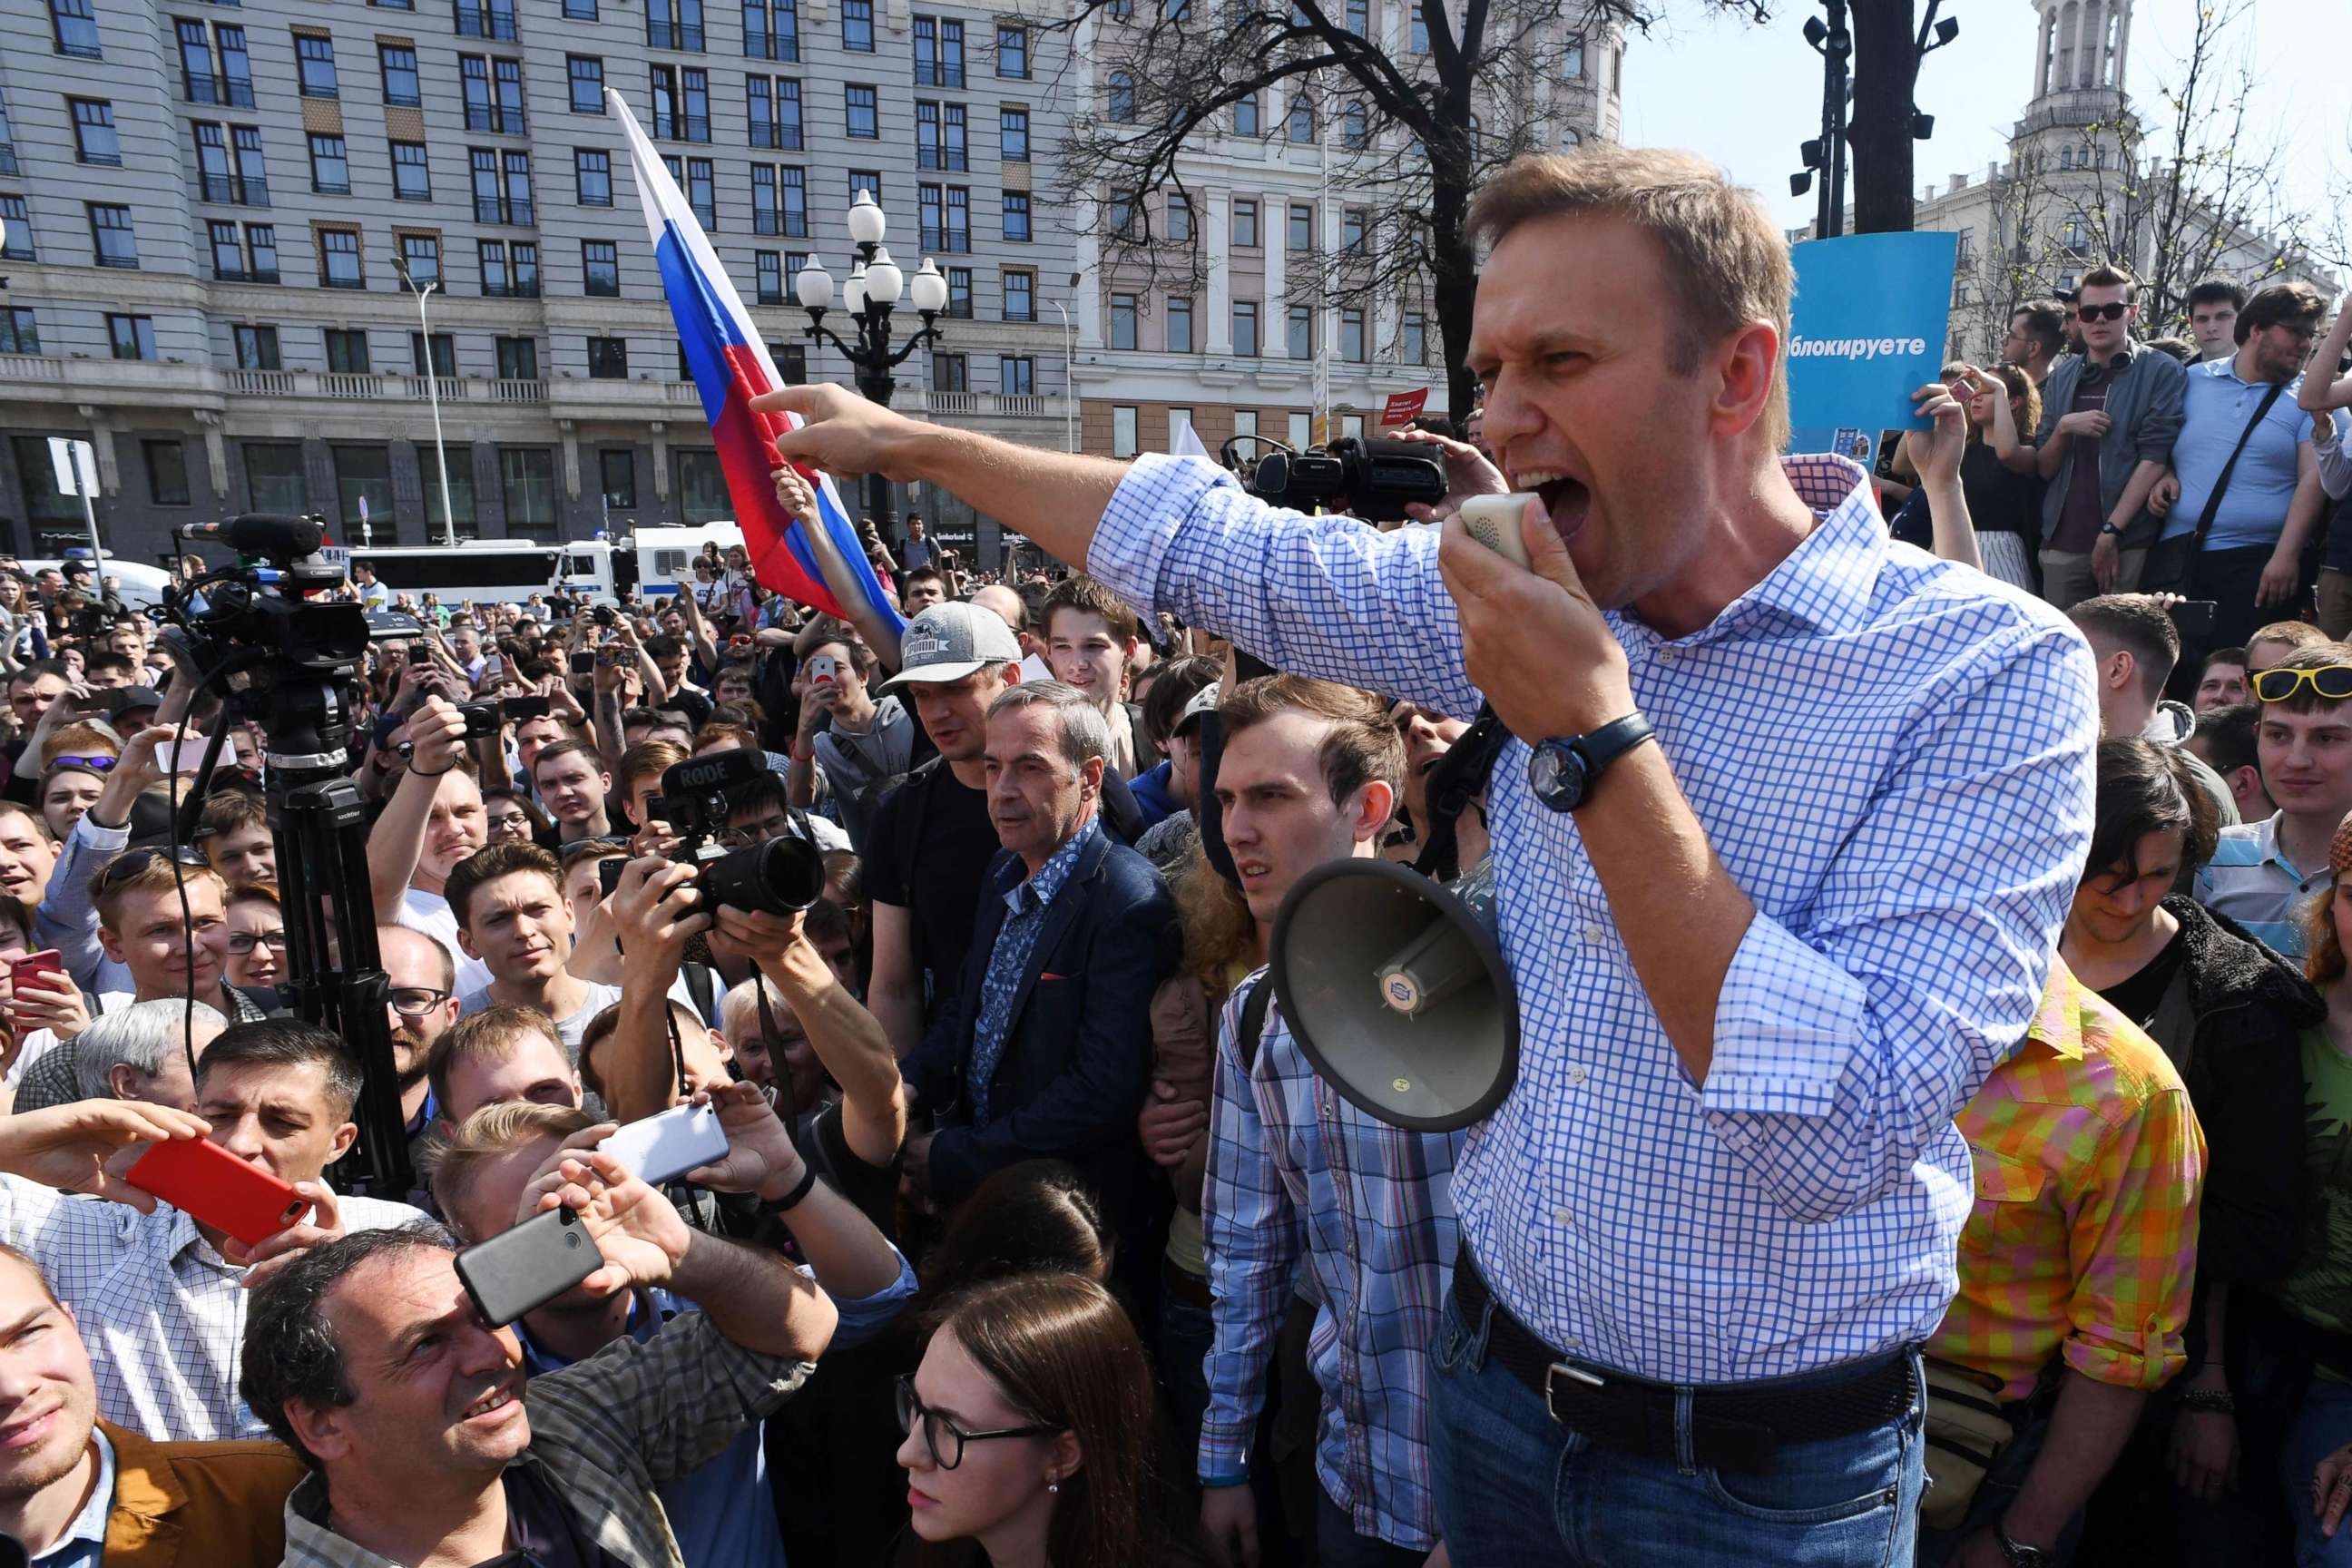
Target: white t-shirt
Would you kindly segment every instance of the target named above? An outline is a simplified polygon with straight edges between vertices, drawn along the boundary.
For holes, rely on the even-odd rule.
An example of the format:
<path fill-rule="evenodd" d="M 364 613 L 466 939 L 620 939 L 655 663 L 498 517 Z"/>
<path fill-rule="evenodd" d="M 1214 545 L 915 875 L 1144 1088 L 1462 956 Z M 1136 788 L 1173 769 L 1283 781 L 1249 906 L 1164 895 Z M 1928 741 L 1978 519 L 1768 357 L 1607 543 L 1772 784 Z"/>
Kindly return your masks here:
<path fill-rule="evenodd" d="M 458 941 L 458 925 L 448 900 L 440 894 L 425 891 L 412 885 L 404 890 L 402 905 L 394 923 L 430 936 L 446 947 L 457 967 L 456 988 L 458 995 L 487 987 L 492 976 L 482 961 L 467 956 Z"/>
<path fill-rule="evenodd" d="M 606 1007 L 621 1000 L 623 991 L 617 986 L 585 981 L 587 995 L 582 1005 L 570 1015 L 554 1020 L 556 1029 L 575 1066 L 579 1060 L 582 1037 L 589 1024 Z M 486 984 L 480 988 L 460 994 L 460 1017 L 469 1016 L 495 1005 Z"/>

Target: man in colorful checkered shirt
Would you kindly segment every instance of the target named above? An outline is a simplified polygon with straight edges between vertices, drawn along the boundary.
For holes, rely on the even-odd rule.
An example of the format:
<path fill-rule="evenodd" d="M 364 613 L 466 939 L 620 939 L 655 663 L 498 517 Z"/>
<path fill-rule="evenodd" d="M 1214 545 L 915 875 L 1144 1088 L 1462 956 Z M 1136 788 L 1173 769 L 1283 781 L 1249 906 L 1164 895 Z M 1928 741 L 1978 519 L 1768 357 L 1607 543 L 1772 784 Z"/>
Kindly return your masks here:
<path fill-rule="evenodd" d="M 893 416 L 836 387 L 791 387 L 759 401 L 812 417 L 776 441 L 783 459 L 937 483 L 1147 607 L 1225 637 L 1284 671 L 1338 680 L 1465 719 L 1487 701 L 1509 731 L 1486 791 L 1503 949 L 1516 982 L 1523 1046 L 1515 1086 L 1465 1141 L 1452 1188 L 1464 1245 L 1430 1352 L 1432 1487 L 1454 1564 L 1832 1568 L 1909 1560 L 1923 1477 L 1916 1351 L 1950 1304 L 1970 1167 L 1954 1119 L 2032 1020 L 2090 837 L 2097 720 L 2087 646 L 2056 612 L 1889 539 L 1860 468 L 1840 458 L 1788 458 L 1789 247 L 1760 203 L 1691 155 L 1610 145 L 1517 161 L 1481 191 L 1471 229 L 1487 243 L 1466 363 L 1487 386 L 1483 432 L 1503 471 L 1447 446 L 1455 488 L 1535 491 L 1517 515 L 1529 571 L 1483 547 L 1460 521 L 1387 531 L 1271 509 L 1202 459 L 1147 457 L 1131 465 L 1028 450 Z"/>
<path fill-rule="evenodd" d="M 1958 1527 L 1922 1533 L 1921 1567 L 1999 1568 L 2016 1558 L 2005 1542 L 2022 1540 L 2048 1549 L 2072 1541 L 2081 1511 L 2130 1437 L 2147 1398 L 2186 1363 L 2183 1335 L 2191 1299 L 2205 1146 L 2185 1085 L 2161 1047 L 2059 963 L 2024 1043 L 2000 1066 L 1958 1119 L 1973 1157 L 1976 1202 L 1959 1245 L 1959 1290 L 1927 1353 L 1995 1379 L 2018 1436 L 1990 1469 Z"/>

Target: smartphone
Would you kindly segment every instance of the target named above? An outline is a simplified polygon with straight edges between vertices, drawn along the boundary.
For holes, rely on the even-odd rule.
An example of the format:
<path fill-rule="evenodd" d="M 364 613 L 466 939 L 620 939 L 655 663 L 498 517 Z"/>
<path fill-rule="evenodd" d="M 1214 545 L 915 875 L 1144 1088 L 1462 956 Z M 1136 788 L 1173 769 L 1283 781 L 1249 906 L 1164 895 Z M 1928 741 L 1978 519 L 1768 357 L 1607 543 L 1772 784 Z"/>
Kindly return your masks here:
<path fill-rule="evenodd" d="M 2201 643 L 2211 636 L 2218 609 L 2218 601 L 2180 601 L 2170 605 L 2168 612 L 2184 637 Z"/>
<path fill-rule="evenodd" d="M 192 735 L 183 742 L 159 743 L 154 750 L 156 766 L 166 774 L 193 774 L 198 772 L 207 743 L 204 737 Z"/>
<path fill-rule="evenodd" d="M 651 1186 L 675 1180 L 694 1169 L 723 1160 L 728 1151 L 728 1141 L 716 1110 L 709 1106 L 679 1106 L 623 1126 L 599 1146 Z"/>
<path fill-rule="evenodd" d="M 575 1287 L 603 1265 L 603 1257 L 574 1210 L 562 1206 L 539 1215 L 487 1241 L 458 1250 L 453 1263 L 476 1311 L 492 1327 L 504 1327 Z"/>
<path fill-rule="evenodd" d="M 818 655 L 809 658 L 806 668 L 811 684 L 837 682 L 839 672 L 839 663 L 833 656 Z"/>
<path fill-rule="evenodd" d="M 596 656 L 592 650 L 572 651 L 569 656 L 569 671 L 572 676 L 592 675 L 597 664 Z"/>
<path fill-rule="evenodd" d="M 118 711 L 121 699 L 120 689 L 104 689 L 74 699 L 72 709 L 74 712 L 110 717 Z"/>
<path fill-rule="evenodd" d="M 13 961 L 10 965 L 12 995 L 22 993 L 29 977 L 45 973 L 62 973 L 64 968 L 59 949 L 49 949 L 26 954 Z"/>
<path fill-rule="evenodd" d="M 504 699 L 500 704 L 502 715 L 507 721 L 519 723 L 549 715 L 551 710 L 550 700 L 546 697 L 533 695 Z"/>
<path fill-rule="evenodd" d="M 628 863 L 628 858 L 625 855 L 602 859 L 599 863 L 598 874 L 602 898 L 609 899 L 614 894 L 620 879 Z"/>
<path fill-rule="evenodd" d="M 1525 570 L 1531 570 L 1521 531 L 1521 521 L 1528 502 L 1536 499 L 1530 492 L 1502 495 L 1483 495 L 1467 498 L 1461 504 L 1457 512 L 1468 531 L 1476 541 Z"/>
<path fill-rule="evenodd" d="M 289 1184 L 205 1139 L 174 1140 L 155 1144 L 125 1172 L 122 1179 L 251 1247 L 289 1227 L 302 1217 L 311 1205 Z"/>

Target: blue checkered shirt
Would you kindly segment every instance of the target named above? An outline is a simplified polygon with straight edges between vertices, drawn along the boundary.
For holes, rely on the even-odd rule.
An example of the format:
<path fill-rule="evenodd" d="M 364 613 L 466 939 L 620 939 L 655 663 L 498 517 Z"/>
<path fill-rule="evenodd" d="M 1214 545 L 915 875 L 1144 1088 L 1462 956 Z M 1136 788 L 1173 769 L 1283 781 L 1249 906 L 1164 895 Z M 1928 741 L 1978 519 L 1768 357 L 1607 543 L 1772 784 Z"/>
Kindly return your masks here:
<path fill-rule="evenodd" d="M 988 1099 L 993 1073 L 1002 1057 L 1014 1000 L 1047 908 L 1063 889 L 1086 846 L 1101 833 L 1098 816 L 1093 817 L 1032 877 L 1021 879 L 1022 861 L 1013 859 L 999 873 L 997 889 L 1009 911 L 996 936 L 984 978 L 968 1072 L 968 1090 L 972 1126 L 985 1126 L 989 1119 Z"/>
<path fill-rule="evenodd" d="M 72 1309 L 92 1364 L 100 1415 L 160 1442 L 268 1437 L 269 1430 L 237 1394 L 241 1348 L 250 1295 L 243 1287 L 246 1269 L 227 1264 L 200 1233 L 193 1217 L 165 1203 L 147 1215 L 125 1205 L 56 1191 L 14 1175 L 0 1175 L 0 1238 L 31 1256 L 62 1301 Z M 336 1203 L 346 1232 L 394 1227 L 426 1217 L 407 1205 L 339 1194 Z"/>
<path fill-rule="evenodd" d="M 1696 634 L 1670 641 L 1622 611 L 1608 617 L 1630 661 L 1633 689 L 1716 854 L 1758 910 L 1722 983 L 1707 1079 L 1690 1081 L 1634 973 L 1573 816 L 1545 809 L 1528 789 L 1523 742 L 1503 751 L 1487 796 L 1504 948 L 1517 983 L 1523 1055 L 1515 1089 L 1467 1141 L 1452 1188 L 1463 1232 L 1500 1302 L 1552 1345 L 1584 1361 L 1660 1380 L 1713 1384 L 1807 1372 L 1927 1336 L 1956 1290 L 1955 1249 L 1972 1191 L 1969 1152 L 1952 1120 L 2032 1019 L 2089 844 L 2098 722 L 2086 645 L 2062 616 L 2034 599 L 1888 539 L 1856 466 L 1832 457 L 1786 464 L 1820 524 L 1777 568 Z M 1206 461 L 1140 458 L 1105 512 L 1089 569 L 1129 599 L 1224 635 L 1283 670 L 1350 682 L 1465 718 L 1478 707 L 1430 528 L 1381 533 L 1350 520 L 1271 512 Z"/>
<path fill-rule="evenodd" d="M 1465 1134 L 1418 1134 L 1381 1122 L 1343 1100 L 1313 1071 L 1273 1003 L 1253 1068 L 1244 1075 L 1235 1037 L 1250 988 L 1266 982 L 1263 970 L 1229 996 L 1220 1031 L 1213 1120 L 1202 1213 L 1216 1336 L 1205 1367 L 1209 1394 L 1198 1458 L 1202 1479 L 1225 1481 L 1245 1474 L 1276 1338 L 1293 1294 L 1294 1268 L 1304 1254 L 1318 1300 L 1307 1353 L 1322 1394 L 1316 1461 L 1319 1482 L 1360 1533 L 1418 1552 L 1435 1545 L 1427 1440 L 1427 1355 L 1459 1245 L 1450 1180 Z"/>

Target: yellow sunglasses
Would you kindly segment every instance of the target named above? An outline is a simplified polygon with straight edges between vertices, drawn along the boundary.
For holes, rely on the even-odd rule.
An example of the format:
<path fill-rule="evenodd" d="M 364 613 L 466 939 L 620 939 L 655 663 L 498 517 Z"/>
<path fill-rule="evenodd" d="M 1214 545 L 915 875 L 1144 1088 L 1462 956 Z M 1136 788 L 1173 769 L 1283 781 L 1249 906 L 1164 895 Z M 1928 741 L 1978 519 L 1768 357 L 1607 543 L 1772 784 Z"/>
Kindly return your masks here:
<path fill-rule="evenodd" d="M 2275 668 L 2257 672 L 2251 679 L 2256 696 L 2262 702 L 2273 703 L 2290 699 L 2307 683 L 2317 697 L 2333 702 L 2352 697 L 2352 666 L 2338 665 L 2311 668 Z"/>

